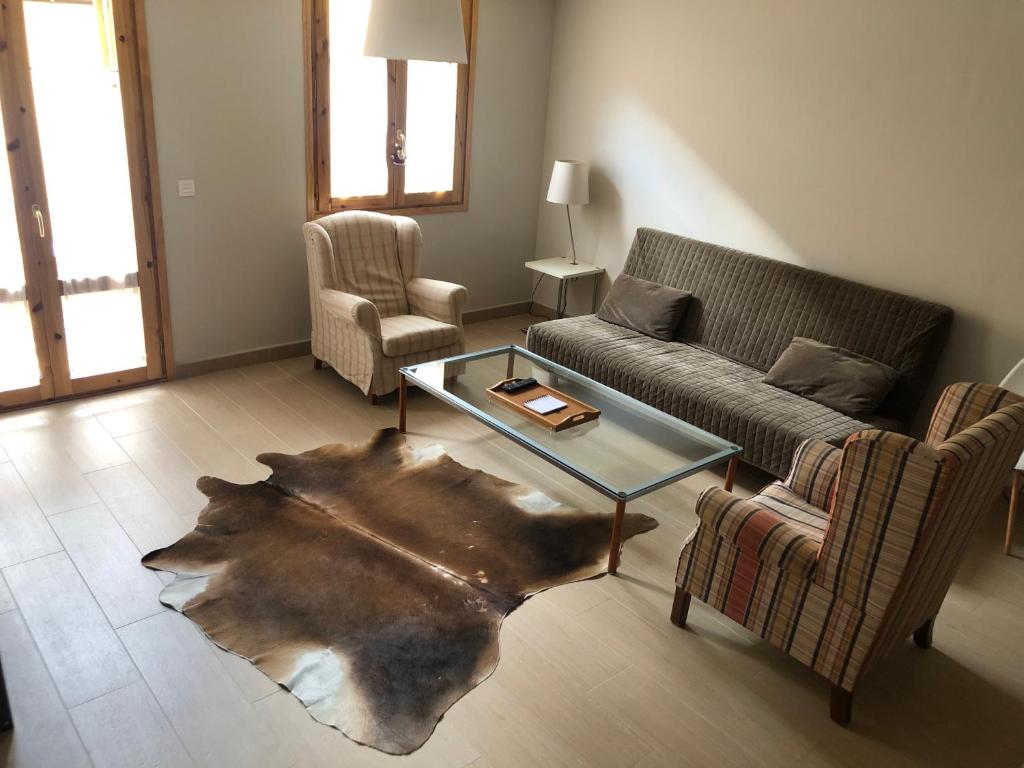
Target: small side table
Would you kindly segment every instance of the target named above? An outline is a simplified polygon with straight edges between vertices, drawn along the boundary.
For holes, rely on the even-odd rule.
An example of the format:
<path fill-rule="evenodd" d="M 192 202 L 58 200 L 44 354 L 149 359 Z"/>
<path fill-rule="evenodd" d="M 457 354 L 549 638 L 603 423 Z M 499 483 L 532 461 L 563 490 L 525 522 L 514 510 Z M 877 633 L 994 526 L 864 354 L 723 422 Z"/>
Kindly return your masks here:
<path fill-rule="evenodd" d="M 544 276 L 553 277 L 559 281 L 556 305 L 556 313 L 558 318 L 564 317 L 565 313 L 569 283 L 584 277 L 593 277 L 592 313 L 596 311 L 599 277 L 606 270 L 595 265 L 580 263 L 573 265 L 569 258 L 552 258 L 525 262 L 525 267 L 540 274 L 538 280 L 542 280 Z"/>

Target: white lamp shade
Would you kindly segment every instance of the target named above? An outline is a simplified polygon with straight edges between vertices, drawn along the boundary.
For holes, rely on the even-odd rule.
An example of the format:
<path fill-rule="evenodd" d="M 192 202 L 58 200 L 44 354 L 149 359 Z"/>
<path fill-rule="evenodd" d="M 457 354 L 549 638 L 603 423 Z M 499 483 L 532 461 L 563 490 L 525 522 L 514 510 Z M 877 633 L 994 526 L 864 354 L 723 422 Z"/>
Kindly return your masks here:
<path fill-rule="evenodd" d="M 581 205 L 589 203 L 589 163 L 571 160 L 557 160 L 554 164 L 547 197 L 548 202 L 568 205 L 572 204 Z"/>
<path fill-rule="evenodd" d="M 461 0 L 372 0 L 364 46 L 364 55 L 397 60 L 420 60 L 468 63 L 467 49 L 462 16 Z"/>

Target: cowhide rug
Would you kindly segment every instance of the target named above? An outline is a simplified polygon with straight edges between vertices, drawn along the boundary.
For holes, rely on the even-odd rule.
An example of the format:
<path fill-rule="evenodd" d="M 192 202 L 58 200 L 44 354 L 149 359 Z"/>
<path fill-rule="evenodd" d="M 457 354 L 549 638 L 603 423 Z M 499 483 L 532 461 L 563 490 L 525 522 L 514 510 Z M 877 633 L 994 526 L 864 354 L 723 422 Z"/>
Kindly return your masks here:
<path fill-rule="evenodd" d="M 605 568 L 613 516 L 568 509 L 539 492 L 455 463 L 439 446 L 417 451 L 394 429 L 378 432 L 365 446 L 328 445 L 299 455 L 263 454 L 257 459 L 274 470 L 266 482 L 238 485 L 206 476 L 197 486 L 210 499 L 194 530 L 172 545 L 144 556 L 146 567 L 174 572 L 177 578 L 163 589 L 160 600 L 194 620 L 218 646 L 245 658 L 300 699 L 315 719 L 337 728 L 353 740 L 392 754 L 406 754 L 424 744 L 447 709 L 491 674 L 499 660 L 498 637 L 501 620 L 533 594 L 552 586 L 599 575 Z M 656 520 L 640 514 L 626 514 L 622 539 L 656 528 Z"/>

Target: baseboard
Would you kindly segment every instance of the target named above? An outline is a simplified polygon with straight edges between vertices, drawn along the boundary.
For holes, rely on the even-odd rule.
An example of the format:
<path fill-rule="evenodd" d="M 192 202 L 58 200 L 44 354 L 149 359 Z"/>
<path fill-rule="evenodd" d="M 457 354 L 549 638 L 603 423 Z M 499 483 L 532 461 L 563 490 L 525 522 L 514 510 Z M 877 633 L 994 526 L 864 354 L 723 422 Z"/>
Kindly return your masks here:
<path fill-rule="evenodd" d="M 257 349 L 176 365 L 175 378 L 186 378 L 249 365 L 253 365 L 310 354 L 311 346 L 308 340 Z M 525 301 L 467 311 L 463 312 L 463 320 L 465 324 L 480 322 L 529 313 L 531 302 Z M 533 304 L 533 315 L 554 316 L 554 310 L 539 304 Z"/>
<path fill-rule="evenodd" d="M 556 318 L 556 310 L 538 302 L 526 301 L 463 312 L 463 318 L 464 324 L 480 322 L 519 315 L 528 315 L 541 321 Z"/>
<path fill-rule="evenodd" d="M 536 318 L 539 322 L 543 322 L 549 320 L 557 319 L 557 313 L 555 309 L 547 306 L 538 302 L 532 303 L 532 312 L 528 311 L 530 307 L 529 302 L 527 312 L 531 317 Z"/>
<path fill-rule="evenodd" d="M 530 302 L 524 301 L 472 310 L 467 310 L 463 312 L 463 323 L 466 324 L 480 322 L 522 314 L 526 314 L 529 310 L 530 306 Z"/>
<path fill-rule="evenodd" d="M 310 354 L 311 348 L 309 340 L 267 347 L 188 363 L 180 363 L 176 365 L 175 378 L 185 378 L 249 365 L 253 365 Z"/>

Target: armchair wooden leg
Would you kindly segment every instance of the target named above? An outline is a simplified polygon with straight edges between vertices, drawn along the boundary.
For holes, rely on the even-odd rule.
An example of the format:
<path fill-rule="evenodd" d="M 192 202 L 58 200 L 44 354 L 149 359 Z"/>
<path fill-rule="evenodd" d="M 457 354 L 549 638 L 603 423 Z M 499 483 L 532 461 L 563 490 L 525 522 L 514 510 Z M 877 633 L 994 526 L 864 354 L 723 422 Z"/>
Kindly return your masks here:
<path fill-rule="evenodd" d="M 368 396 L 368 401 L 371 406 L 377 406 L 379 403 L 379 397 L 375 394 L 369 392 Z"/>
<path fill-rule="evenodd" d="M 685 627 L 686 624 L 691 597 L 690 593 L 678 586 L 676 589 L 670 616 L 671 623 L 679 627 Z"/>
<path fill-rule="evenodd" d="M 929 619 L 916 630 L 913 634 L 913 639 L 916 645 L 923 649 L 929 649 L 932 645 L 932 638 L 934 619 Z"/>
<path fill-rule="evenodd" d="M 852 715 L 852 707 L 853 693 L 842 688 L 838 685 L 833 685 L 831 690 L 830 705 L 830 716 L 833 721 L 840 725 L 845 726 L 849 725 Z"/>
<path fill-rule="evenodd" d="M 321 359 L 314 357 L 313 360 L 313 365 L 314 369 L 319 370 L 323 368 L 323 362 Z"/>

